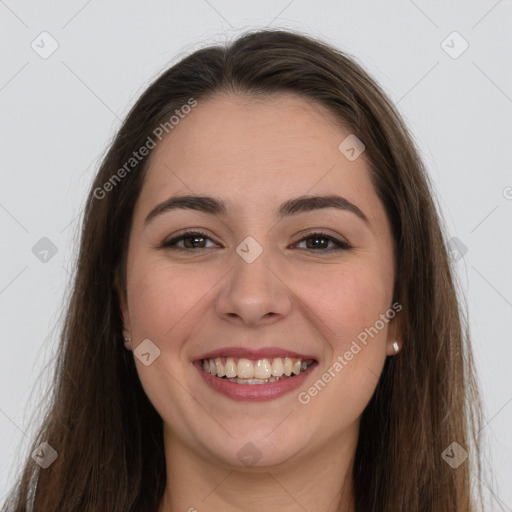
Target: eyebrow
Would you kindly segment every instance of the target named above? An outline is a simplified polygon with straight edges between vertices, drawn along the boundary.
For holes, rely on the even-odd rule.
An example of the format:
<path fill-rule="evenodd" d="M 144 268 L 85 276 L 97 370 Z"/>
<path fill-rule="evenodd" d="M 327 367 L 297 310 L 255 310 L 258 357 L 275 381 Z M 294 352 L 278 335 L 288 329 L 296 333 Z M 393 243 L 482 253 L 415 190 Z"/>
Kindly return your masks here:
<path fill-rule="evenodd" d="M 302 196 L 290 199 L 281 204 L 277 211 L 277 215 L 281 218 L 301 213 L 327 208 L 335 208 L 351 212 L 363 220 L 366 224 L 370 224 L 368 218 L 360 208 L 342 196 L 336 195 L 322 195 L 318 196 Z M 149 212 L 145 220 L 145 226 L 157 217 L 172 210 L 181 209 L 195 210 L 214 215 L 226 215 L 229 209 L 227 203 L 221 199 L 209 196 L 191 195 L 185 195 L 181 196 L 173 196 L 159 204 Z"/>

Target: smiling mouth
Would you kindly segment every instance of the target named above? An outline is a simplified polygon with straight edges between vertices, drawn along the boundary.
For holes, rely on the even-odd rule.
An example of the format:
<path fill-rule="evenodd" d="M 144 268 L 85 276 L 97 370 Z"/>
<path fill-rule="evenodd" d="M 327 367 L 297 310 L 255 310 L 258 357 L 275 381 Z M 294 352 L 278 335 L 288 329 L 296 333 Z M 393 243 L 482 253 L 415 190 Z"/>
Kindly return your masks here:
<path fill-rule="evenodd" d="M 298 358 L 278 357 L 253 360 L 244 358 L 224 357 L 215 357 L 217 358 L 203 359 L 201 361 L 202 367 L 205 372 L 214 376 L 232 383 L 254 385 L 271 383 L 286 379 L 292 378 L 306 371 L 309 367 L 315 363 L 315 359 L 309 359 L 305 360 Z"/>

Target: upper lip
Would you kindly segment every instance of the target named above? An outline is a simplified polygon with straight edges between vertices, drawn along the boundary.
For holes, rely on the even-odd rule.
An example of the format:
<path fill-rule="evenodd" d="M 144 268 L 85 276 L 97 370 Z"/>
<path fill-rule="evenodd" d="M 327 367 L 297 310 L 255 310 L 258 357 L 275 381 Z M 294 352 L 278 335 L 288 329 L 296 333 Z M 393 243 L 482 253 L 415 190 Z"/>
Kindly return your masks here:
<path fill-rule="evenodd" d="M 218 357 L 227 357 L 244 358 L 256 360 L 260 359 L 278 357 L 285 357 L 296 358 L 304 360 L 315 359 L 315 357 L 306 354 L 302 354 L 283 348 L 272 346 L 259 348 L 259 349 L 232 346 L 217 349 L 204 354 L 197 358 L 197 360 L 208 359 L 212 359 Z"/>

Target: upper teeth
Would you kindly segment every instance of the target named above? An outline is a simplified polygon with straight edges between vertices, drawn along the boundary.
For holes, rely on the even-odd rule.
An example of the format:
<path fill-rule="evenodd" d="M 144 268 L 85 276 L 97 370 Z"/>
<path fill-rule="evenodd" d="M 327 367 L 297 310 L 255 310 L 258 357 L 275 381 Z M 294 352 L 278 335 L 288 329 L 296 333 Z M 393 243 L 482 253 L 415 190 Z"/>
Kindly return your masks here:
<path fill-rule="evenodd" d="M 234 377 L 249 379 L 255 378 L 260 379 L 267 379 L 273 377 L 290 376 L 292 373 L 296 375 L 307 368 L 312 362 L 312 360 L 303 361 L 302 359 L 292 358 L 280 358 L 252 360 L 244 358 L 237 359 L 232 357 L 222 358 L 218 357 L 213 359 L 203 359 L 203 367 L 206 372 L 218 377 L 236 378 Z"/>

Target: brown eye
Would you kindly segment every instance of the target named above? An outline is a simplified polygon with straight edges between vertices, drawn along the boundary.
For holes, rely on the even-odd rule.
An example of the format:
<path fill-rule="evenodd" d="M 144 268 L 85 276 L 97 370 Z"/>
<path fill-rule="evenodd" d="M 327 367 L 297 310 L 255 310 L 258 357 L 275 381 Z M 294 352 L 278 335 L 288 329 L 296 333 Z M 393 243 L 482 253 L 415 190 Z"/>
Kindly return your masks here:
<path fill-rule="evenodd" d="M 204 249 L 208 248 L 205 244 L 211 239 L 203 233 L 199 232 L 187 232 L 180 235 L 169 240 L 163 242 L 160 247 L 163 248 L 169 248 L 179 250 L 185 250 Z M 183 240 L 183 246 L 176 245 Z"/>
<path fill-rule="evenodd" d="M 346 250 L 351 248 L 347 243 L 343 241 L 331 236 L 321 232 L 316 232 L 314 233 L 310 233 L 299 241 L 299 243 L 306 241 L 306 249 L 319 252 L 329 252 L 333 251 Z M 328 246 L 332 243 L 331 247 Z"/>
<path fill-rule="evenodd" d="M 305 250 L 323 253 L 343 250 L 347 250 L 352 247 L 345 242 L 323 232 L 315 232 L 303 237 L 296 245 L 306 242 Z M 201 249 L 207 249 L 213 247 L 205 245 L 210 241 L 217 246 L 205 233 L 192 231 L 183 233 L 178 236 L 164 242 L 159 246 L 163 248 L 182 251 L 191 251 Z M 183 245 L 177 245 L 183 241 Z"/>

